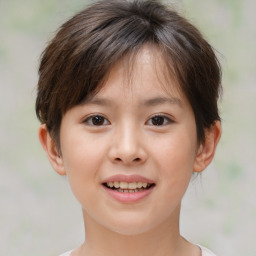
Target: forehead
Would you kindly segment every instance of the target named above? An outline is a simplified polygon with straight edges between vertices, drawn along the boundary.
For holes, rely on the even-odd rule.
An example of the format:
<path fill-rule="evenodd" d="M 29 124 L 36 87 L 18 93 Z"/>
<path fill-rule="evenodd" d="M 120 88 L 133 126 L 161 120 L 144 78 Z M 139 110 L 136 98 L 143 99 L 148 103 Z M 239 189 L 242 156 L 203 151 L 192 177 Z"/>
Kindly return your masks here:
<path fill-rule="evenodd" d="M 130 94 L 134 97 L 139 94 L 149 95 L 157 97 L 169 96 L 179 98 L 185 98 L 181 90 L 176 77 L 170 68 L 171 64 L 167 66 L 162 53 L 157 47 L 146 45 L 136 52 L 132 53 L 117 61 L 108 72 L 103 85 L 99 91 L 95 96 L 96 98 L 103 94 L 110 97 L 116 94 L 123 94 L 127 96 Z"/>

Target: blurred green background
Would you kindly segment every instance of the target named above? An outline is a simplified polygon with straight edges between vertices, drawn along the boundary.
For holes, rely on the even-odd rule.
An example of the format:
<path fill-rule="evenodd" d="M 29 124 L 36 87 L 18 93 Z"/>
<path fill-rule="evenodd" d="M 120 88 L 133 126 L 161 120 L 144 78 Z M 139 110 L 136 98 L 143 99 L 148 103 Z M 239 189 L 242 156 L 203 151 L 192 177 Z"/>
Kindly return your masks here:
<path fill-rule="evenodd" d="M 84 236 L 81 210 L 71 193 L 66 179 L 57 175 L 51 168 L 38 141 L 37 134 L 38 124 L 34 111 L 39 57 L 46 44 L 53 36 L 58 26 L 86 5 L 87 1 L 77 0 L 70 1 L 64 0 L 16 0 L 8 1 L 0 0 L 0 146 L 0 256 L 13 256 L 17 255 L 34 256 L 57 255 L 80 244 Z M 182 232 L 189 240 L 210 247 L 217 255 L 248 256 L 256 256 L 256 202 L 255 198 L 256 176 L 255 165 L 256 153 L 256 49 L 256 19 L 255 14 L 256 0 L 183 0 L 181 1 L 171 1 L 177 9 L 198 27 L 219 53 L 219 57 L 223 67 L 223 80 L 224 92 L 221 104 L 223 135 L 213 163 L 202 175 L 192 182 L 183 202 L 181 225 Z"/>

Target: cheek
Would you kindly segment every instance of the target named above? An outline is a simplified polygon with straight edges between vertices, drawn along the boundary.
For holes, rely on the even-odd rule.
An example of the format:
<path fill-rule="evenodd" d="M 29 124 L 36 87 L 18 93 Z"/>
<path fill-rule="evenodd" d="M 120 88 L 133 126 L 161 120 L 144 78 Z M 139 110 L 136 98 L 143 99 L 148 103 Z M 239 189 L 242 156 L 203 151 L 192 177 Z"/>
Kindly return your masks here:
<path fill-rule="evenodd" d="M 104 154 L 106 150 L 106 143 L 103 139 L 96 136 L 90 136 L 82 130 L 77 130 L 70 132 L 68 136 L 63 141 L 62 149 L 64 162 L 65 167 L 67 172 L 71 174 L 74 172 L 78 174 L 86 173 L 90 173 L 94 172 L 97 167 L 101 162 L 102 158 L 107 154 Z"/>
<path fill-rule="evenodd" d="M 154 151 L 153 153 L 156 157 L 157 162 L 161 165 L 164 170 L 170 170 L 165 173 L 168 174 L 173 175 L 172 171 L 173 172 L 177 173 L 192 172 L 195 159 L 196 143 L 188 137 L 186 139 L 184 136 L 180 137 L 174 135 L 160 141 L 158 147 L 154 147 Z"/>
<path fill-rule="evenodd" d="M 88 204 L 92 200 L 90 195 L 91 195 L 97 186 L 99 182 L 99 171 L 105 154 L 101 154 L 99 153 L 105 150 L 99 147 L 103 143 L 99 143 L 97 140 L 93 140 L 78 133 L 74 133 L 73 136 L 66 136 L 63 141 L 62 148 L 62 153 L 63 157 L 64 165 L 71 188 L 75 196 L 79 202 L 83 205 Z"/>
<path fill-rule="evenodd" d="M 159 146 L 154 148 L 154 152 L 152 152 L 152 155 L 155 155 L 154 160 L 158 171 L 160 175 L 159 176 L 162 192 L 167 198 L 168 201 L 176 201 L 181 199 L 185 192 L 189 184 L 192 175 L 195 158 L 196 143 L 193 137 L 188 136 L 183 134 L 182 136 L 170 136 L 162 141 L 160 142 Z"/>

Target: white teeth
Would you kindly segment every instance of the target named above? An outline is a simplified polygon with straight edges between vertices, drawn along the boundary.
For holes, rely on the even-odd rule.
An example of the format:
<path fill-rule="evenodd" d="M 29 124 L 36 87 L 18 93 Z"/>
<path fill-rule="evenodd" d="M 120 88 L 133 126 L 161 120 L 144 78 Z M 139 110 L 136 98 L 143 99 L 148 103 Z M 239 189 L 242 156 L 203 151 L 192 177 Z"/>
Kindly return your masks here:
<path fill-rule="evenodd" d="M 120 186 L 120 183 L 116 181 L 114 183 L 114 187 L 117 188 L 121 187 Z"/>
<path fill-rule="evenodd" d="M 136 183 L 134 181 L 133 183 L 129 183 L 128 186 L 129 189 L 136 189 L 137 187 Z"/>
<path fill-rule="evenodd" d="M 127 189 L 128 187 L 128 183 L 126 182 L 120 182 L 120 188 L 123 189 Z"/>
<path fill-rule="evenodd" d="M 145 188 L 147 187 L 147 183 L 142 183 L 142 187 Z"/>
<path fill-rule="evenodd" d="M 137 184 L 137 188 L 142 188 L 142 182 L 138 182 Z"/>
<path fill-rule="evenodd" d="M 108 182 L 108 184 L 107 182 L 108 186 L 112 188 L 113 186 L 114 188 L 114 183 L 112 182 Z"/>
<path fill-rule="evenodd" d="M 135 190 L 139 190 L 143 188 L 147 188 L 150 184 L 145 182 L 132 182 L 130 183 L 122 181 L 120 182 L 116 181 L 114 182 L 107 182 L 107 186 L 111 188 L 114 188 L 124 190 L 131 190 L 129 191 L 134 190 L 136 193 L 137 191 Z"/>
<path fill-rule="evenodd" d="M 130 190 L 126 189 L 128 190 L 124 189 L 126 190 L 121 189 L 117 189 L 118 192 L 127 193 L 132 193 L 137 192 L 144 191 L 144 189 L 138 189 L 132 190 L 128 189 Z"/>

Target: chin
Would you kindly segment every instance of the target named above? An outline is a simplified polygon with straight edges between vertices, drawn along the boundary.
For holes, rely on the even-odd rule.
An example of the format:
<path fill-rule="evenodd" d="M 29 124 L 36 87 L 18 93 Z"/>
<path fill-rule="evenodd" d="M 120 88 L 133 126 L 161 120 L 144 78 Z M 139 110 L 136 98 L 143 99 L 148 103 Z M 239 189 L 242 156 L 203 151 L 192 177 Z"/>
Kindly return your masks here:
<path fill-rule="evenodd" d="M 153 228 L 159 224 L 160 223 L 156 223 L 152 220 L 146 220 L 144 215 L 142 218 L 138 218 L 138 216 L 132 216 L 126 215 L 126 218 L 122 218 L 113 220 L 109 222 L 105 225 L 103 224 L 107 229 L 115 233 L 122 235 L 130 236 L 139 235 L 147 232 L 153 229 L 155 229 Z"/>
<path fill-rule="evenodd" d="M 116 227 L 111 227 L 111 231 L 117 234 L 125 236 L 133 236 L 140 235 L 147 232 L 151 230 L 151 228 L 149 227 L 141 226 L 141 227 L 130 225 L 126 226 L 122 226 L 124 227 L 119 226 L 115 228 Z"/>

